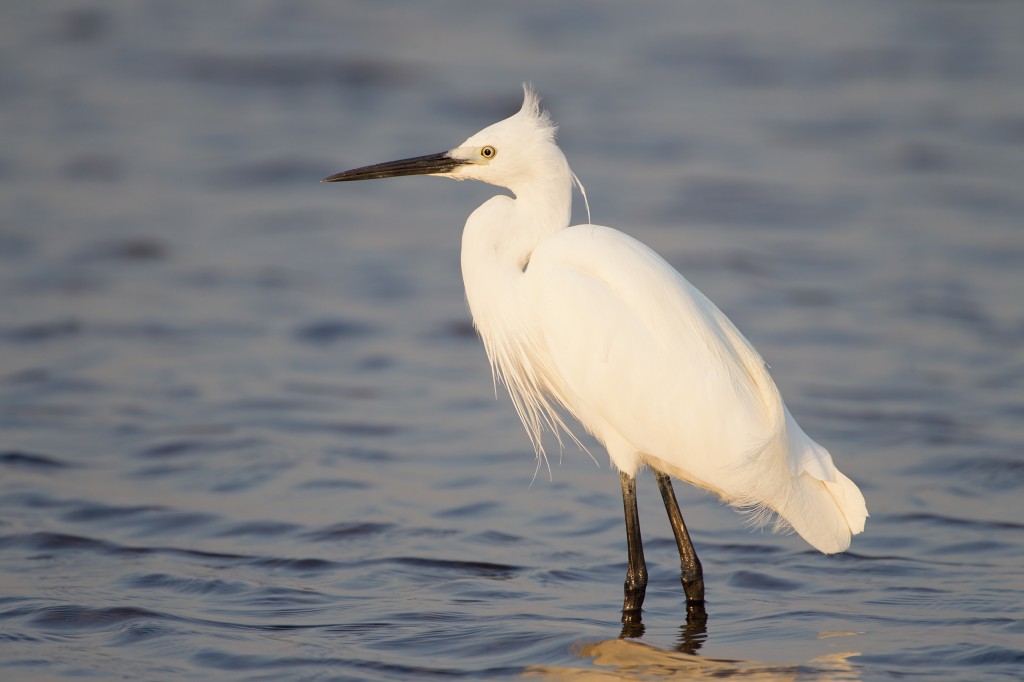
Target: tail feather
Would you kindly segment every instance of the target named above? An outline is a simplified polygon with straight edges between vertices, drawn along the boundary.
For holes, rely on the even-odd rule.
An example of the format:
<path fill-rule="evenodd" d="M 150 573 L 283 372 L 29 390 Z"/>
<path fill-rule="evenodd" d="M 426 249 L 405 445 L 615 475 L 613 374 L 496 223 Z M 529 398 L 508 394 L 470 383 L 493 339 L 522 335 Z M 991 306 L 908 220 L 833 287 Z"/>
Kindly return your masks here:
<path fill-rule="evenodd" d="M 850 545 L 852 536 L 863 531 L 867 514 L 866 503 L 858 487 L 835 466 L 828 451 L 810 438 L 793 418 L 785 406 L 787 457 L 790 472 L 789 486 L 783 486 L 783 494 L 776 510 L 806 541 L 820 551 L 827 554 L 845 551 Z"/>
<path fill-rule="evenodd" d="M 842 473 L 837 470 L 835 483 L 826 483 L 826 487 L 835 500 L 836 504 L 844 516 L 850 530 L 853 535 L 863 532 L 868 514 L 864 497 L 857 485 Z"/>
<path fill-rule="evenodd" d="M 775 532 L 793 529 L 810 545 L 825 554 L 843 552 L 849 548 L 853 535 L 863 532 L 868 513 L 864 497 L 857 485 L 836 467 L 828 450 L 811 439 L 798 425 L 783 404 L 784 426 L 745 457 L 718 471 L 716 476 L 702 479 L 681 468 L 649 455 L 642 459 L 656 469 L 715 493 L 725 502 L 746 515 L 749 525 L 757 527 L 774 524 Z"/>
<path fill-rule="evenodd" d="M 749 523 L 753 526 L 770 525 L 774 516 L 774 530 L 778 532 L 791 528 L 816 549 L 827 554 L 845 551 L 851 544 L 852 536 L 863 531 L 868 514 L 864 497 L 856 484 L 834 466 L 829 456 L 828 466 L 821 472 L 817 464 L 794 475 L 787 467 L 771 466 L 756 469 L 756 475 L 741 494 L 721 494 L 726 501 L 747 514 Z M 823 455 L 828 456 L 827 451 L 817 445 Z"/>
<path fill-rule="evenodd" d="M 821 481 L 804 472 L 793 481 L 791 490 L 775 508 L 776 512 L 811 545 L 823 553 L 830 554 L 845 551 L 850 545 L 852 536 L 863 531 L 867 514 L 866 503 L 858 487 L 846 476 L 835 469 L 835 481 Z"/>

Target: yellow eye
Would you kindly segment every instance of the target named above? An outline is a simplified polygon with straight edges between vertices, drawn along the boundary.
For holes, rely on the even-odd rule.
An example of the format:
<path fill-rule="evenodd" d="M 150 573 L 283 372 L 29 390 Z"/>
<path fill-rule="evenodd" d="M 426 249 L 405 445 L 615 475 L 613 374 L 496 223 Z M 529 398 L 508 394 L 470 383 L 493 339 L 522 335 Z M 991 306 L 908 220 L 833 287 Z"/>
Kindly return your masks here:
<path fill-rule="evenodd" d="M 493 159 L 496 155 L 496 149 L 492 146 L 485 146 L 480 150 L 480 154 L 483 158 L 488 159 Z"/>

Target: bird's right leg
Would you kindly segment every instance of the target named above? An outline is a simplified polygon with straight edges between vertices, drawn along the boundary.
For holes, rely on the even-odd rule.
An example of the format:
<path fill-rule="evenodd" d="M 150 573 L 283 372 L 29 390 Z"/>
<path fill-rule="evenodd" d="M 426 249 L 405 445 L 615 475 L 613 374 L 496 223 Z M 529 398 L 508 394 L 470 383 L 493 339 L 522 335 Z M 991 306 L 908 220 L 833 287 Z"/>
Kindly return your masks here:
<path fill-rule="evenodd" d="M 687 600 L 688 611 L 698 610 L 703 612 L 704 606 L 704 586 L 702 568 L 684 522 L 668 475 L 656 470 L 654 472 L 669 518 L 678 547 L 681 564 L 681 580 Z"/>
<path fill-rule="evenodd" d="M 624 588 L 623 622 L 639 622 L 641 607 L 644 600 L 648 577 L 641 538 L 637 505 L 635 478 L 620 472 L 621 484 L 627 536 L 628 558 L 627 573 Z"/>

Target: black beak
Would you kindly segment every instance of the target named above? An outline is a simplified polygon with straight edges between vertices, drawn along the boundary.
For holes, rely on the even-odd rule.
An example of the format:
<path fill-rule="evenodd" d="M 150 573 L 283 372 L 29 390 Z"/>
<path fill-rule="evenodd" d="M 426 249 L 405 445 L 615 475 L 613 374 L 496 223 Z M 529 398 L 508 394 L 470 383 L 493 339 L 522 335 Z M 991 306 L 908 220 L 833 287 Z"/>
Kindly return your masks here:
<path fill-rule="evenodd" d="M 399 160 L 367 166 L 345 171 L 324 178 L 320 182 L 339 182 L 416 175 L 448 173 L 466 162 L 451 157 L 448 151 L 435 154 Z"/>

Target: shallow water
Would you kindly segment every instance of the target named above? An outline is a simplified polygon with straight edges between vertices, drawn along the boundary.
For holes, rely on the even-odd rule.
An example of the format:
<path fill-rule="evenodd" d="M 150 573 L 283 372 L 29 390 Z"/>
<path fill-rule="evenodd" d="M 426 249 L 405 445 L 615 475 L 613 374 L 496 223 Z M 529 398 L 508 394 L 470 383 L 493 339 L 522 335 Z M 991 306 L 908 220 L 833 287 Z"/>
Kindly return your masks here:
<path fill-rule="evenodd" d="M 406 3 L 6 3 L 0 11 L 0 206 L 0 675 L 4 680 L 101 679 L 671 679 L 1016 679 L 1024 663 L 1024 201 L 1024 5 L 999 2 L 708 2 L 687 3 Z M 494 190 L 418 178 L 340 187 L 316 182 L 341 168 L 446 149 L 518 107 L 522 80 L 532 80 L 562 126 L 561 143 L 588 189 L 595 222 L 620 226 L 658 249 L 725 310 L 764 353 L 795 415 L 864 489 L 872 513 L 867 528 L 844 556 L 817 555 L 798 538 L 747 530 L 737 514 L 686 485 L 676 488 L 707 573 L 709 621 L 686 625 L 672 537 L 649 475 L 639 485 L 650 575 L 643 630 L 619 638 L 625 551 L 617 477 L 596 447 L 596 462 L 570 447 L 539 472 L 508 399 L 495 399 L 485 359 L 467 318 L 458 269 L 458 239 L 465 216 Z"/>

